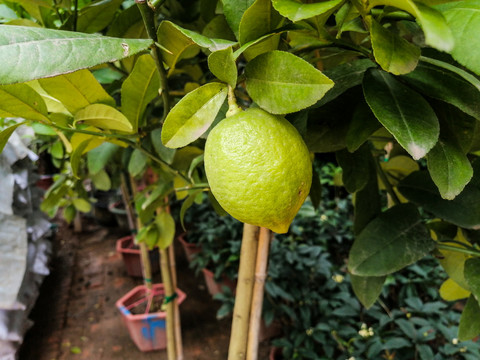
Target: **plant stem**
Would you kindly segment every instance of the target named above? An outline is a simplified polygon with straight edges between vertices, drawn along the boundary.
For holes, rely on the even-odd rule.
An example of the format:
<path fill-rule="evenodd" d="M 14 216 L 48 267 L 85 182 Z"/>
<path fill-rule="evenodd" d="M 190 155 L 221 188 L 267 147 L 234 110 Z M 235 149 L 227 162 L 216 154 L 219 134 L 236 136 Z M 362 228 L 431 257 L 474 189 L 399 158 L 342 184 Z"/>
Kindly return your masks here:
<path fill-rule="evenodd" d="M 477 257 L 480 257 L 480 251 L 478 250 L 471 249 L 465 248 L 439 243 L 438 242 L 436 246 L 439 250 L 440 249 L 457 252 Z"/>
<path fill-rule="evenodd" d="M 234 92 L 234 88 L 229 85 L 228 86 L 228 102 L 229 108 L 226 114 L 226 117 L 229 117 L 241 112 L 242 110 L 238 105 L 236 101 L 235 93 Z"/>
<path fill-rule="evenodd" d="M 73 22 L 73 31 L 75 32 L 77 31 L 77 27 L 78 11 L 78 0 L 74 0 L 74 5 Z"/>
<path fill-rule="evenodd" d="M 401 202 L 394 190 L 382 168 L 377 159 L 374 159 L 375 164 L 377 171 L 378 174 L 388 193 L 392 199 L 395 205 L 397 205 L 401 204 Z"/>
<path fill-rule="evenodd" d="M 244 224 L 237 286 L 236 291 L 235 305 L 234 306 L 231 333 L 229 347 L 228 360 L 244 360 L 246 356 L 247 343 L 248 339 L 248 332 L 250 313 L 254 283 L 255 268 L 255 264 L 258 245 L 258 237 L 259 227 L 248 224 Z"/>
<path fill-rule="evenodd" d="M 167 354 L 168 360 L 177 360 L 176 351 L 175 328 L 175 316 L 174 305 L 177 299 L 174 299 L 166 303 L 166 316 L 167 350 Z M 170 272 L 169 255 L 166 249 L 160 249 L 160 261 L 161 267 L 162 281 L 164 286 L 165 296 L 168 299 L 172 299 L 176 291 L 173 285 L 172 277 Z"/>
<path fill-rule="evenodd" d="M 270 246 L 271 235 L 271 231 L 266 228 L 262 227 L 260 231 L 256 261 L 255 272 L 255 281 L 253 291 L 249 328 L 247 350 L 247 360 L 257 360 L 258 356 L 259 333 L 263 304 L 265 282 L 267 275 L 268 258 Z"/>
<path fill-rule="evenodd" d="M 126 180 L 126 175 L 122 173 L 121 176 L 121 188 L 122 198 L 124 203 L 127 216 L 127 220 L 129 225 L 129 228 L 133 235 L 136 231 L 135 217 L 135 213 L 134 211 L 131 203 Z"/>
<path fill-rule="evenodd" d="M 159 47 L 154 44 L 152 47 L 152 52 L 151 54 L 155 62 L 157 70 L 159 74 L 160 80 L 160 90 L 163 102 L 164 111 L 163 112 L 163 120 L 165 119 L 170 110 L 170 99 L 167 75 L 165 68 L 163 64 L 163 58 Z M 148 5 L 147 1 L 143 0 L 135 0 L 136 3 L 141 13 L 147 32 L 148 36 L 154 41 L 154 43 L 158 42 L 157 35 L 157 29 L 155 25 L 155 17 L 154 10 Z"/>
<path fill-rule="evenodd" d="M 210 188 L 208 183 L 198 183 L 200 184 L 196 184 L 183 187 L 179 188 L 175 188 L 175 190 L 176 192 L 188 190 L 197 189 L 203 189 L 204 191 L 208 191 Z"/>

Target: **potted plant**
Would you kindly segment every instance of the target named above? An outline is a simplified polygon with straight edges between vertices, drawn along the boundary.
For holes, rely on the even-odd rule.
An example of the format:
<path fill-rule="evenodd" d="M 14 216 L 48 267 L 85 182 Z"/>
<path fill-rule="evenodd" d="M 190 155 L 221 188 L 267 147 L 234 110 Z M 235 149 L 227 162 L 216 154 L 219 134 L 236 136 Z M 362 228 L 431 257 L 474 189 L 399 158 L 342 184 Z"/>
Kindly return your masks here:
<path fill-rule="evenodd" d="M 141 259 L 141 254 L 139 246 L 135 244 L 134 235 L 130 235 L 121 238 L 116 241 L 116 251 L 121 255 L 124 262 L 126 270 L 129 276 L 136 277 L 143 277 Z M 158 248 L 153 248 L 155 249 L 149 250 L 149 256 L 151 264 L 151 268 L 152 274 L 156 274 L 160 271 L 159 260 L 159 255 Z"/>
<path fill-rule="evenodd" d="M 185 218 L 188 228 L 185 237 L 190 244 L 194 244 L 201 249 L 192 255 L 190 266 L 198 273 L 202 272 L 208 288 L 209 292 L 213 296 L 221 291 L 222 286 L 227 286 L 232 292 L 235 288 L 235 282 L 238 270 L 238 261 L 240 254 L 240 249 L 242 233 L 242 224 L 228 215 L 219 216 L 208 202 L 201 202 L 203 203 L 193 205 L 187 212 Z"/>
<path fill-rule="evenodd" d="M 162 304 L 166 301 L 164 288 L 163 284 L 155 284 L 150 292 L 145 285 L 141 285 L 134 288 L 116 302 L 116 306 L 121 313 L 124 323 L 128 330 L 131 338 L 137 346 L 140 351 L 144 352 L 148 351 L 165 349 L 167 345 L 166 332 L 166 313 L 160 304 Z M 178 288 L 176 294 L 178 303 L 180 304 L 186 299 L 186 294 Z"/>

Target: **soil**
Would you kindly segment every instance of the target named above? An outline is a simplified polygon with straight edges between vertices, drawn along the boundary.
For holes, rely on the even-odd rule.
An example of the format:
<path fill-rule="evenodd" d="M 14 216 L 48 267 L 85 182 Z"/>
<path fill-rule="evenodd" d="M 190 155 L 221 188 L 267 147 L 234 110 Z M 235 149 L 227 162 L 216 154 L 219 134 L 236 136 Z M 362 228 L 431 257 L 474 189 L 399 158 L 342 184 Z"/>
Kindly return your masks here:
<path fill-rule="evenodd" d="M 115 243 L 118 238 L 128 235 L 117 227 L 109 228 L 100 226 L 91 218 L 83 218 L 81 233 L 74 233 L 72 228 L 58 220 L 58 231 L 54 239 L 54 252 L 50 266 L 51 272 L 42 285 L 39 297 L 30 317 L 34 321 L 34 325 L 27 333 L 19 354 L 19 360 L 100 360 L 167 359 L 166 350 L 144 353 L 140 352 L 130 338 L 119 312 L 115 306 L 115 302 L 134 287 L 142 283 L 141 279 L 128 277 L 121 257 L 115 250 Z M 202 277 L 197 277 L 191 269 L 178 242 L 175 249 L 177 266 L 178 287 L 186 293 L 187 297 L 180 307 L 182 332 L 185 360 L 222 360 L 227 358 L 231 318 L 217 320 L 215 315 L 221 304 L 211 298 Z M 270 346 L 267 340 L 260 344 L 259 360 L 267 360 Z M 158 273 L 154 278 L 154 282 L 162 282 Z"/>

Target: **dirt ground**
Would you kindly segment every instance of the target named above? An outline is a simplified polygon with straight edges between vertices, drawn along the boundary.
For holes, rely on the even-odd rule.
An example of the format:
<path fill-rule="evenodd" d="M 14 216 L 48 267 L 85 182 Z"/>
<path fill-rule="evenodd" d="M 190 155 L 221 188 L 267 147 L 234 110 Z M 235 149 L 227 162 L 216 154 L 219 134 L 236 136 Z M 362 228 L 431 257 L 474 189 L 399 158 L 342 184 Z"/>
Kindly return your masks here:
<path fill-rule="evenodd" d="M 115 228 L 101 227 L 89 218 L 83 220 L 83 232 L 76 234 L 72 229 L 61 222 L 54 240 L 54 252 L 51 264 L 51 273 L 42 285 L 40 296 L 31 316 L 35 324 L 28 332 L 20 352 L 19 360 L 101 360 L 166 359 L 166 350 L 144 353 L 140 352 L 130 338 L 114 303 L 135 286 L 141 284 L 141 279 L 135 279 L 128 276 L 120 255 L 115 252 L 115 241 L 126 234 Z M 185 360 L 214 360 L 227 359 L 228 347 L 231 319 L 217 320 L 215 315 L 220 304 L 212 299 L 207 291 L 203 278 L 195 276 L 194 272 L 188 268 L 188 263 L 178 242 L 176 247 L 179 288 L 187 294 L 187 298 L 180 307 Z M 269 345 L 267 341 L 260 344 L 259 360 L 268 360 Z M 153 282 L 160 282 L 160 278 L 157 274 Z"/>

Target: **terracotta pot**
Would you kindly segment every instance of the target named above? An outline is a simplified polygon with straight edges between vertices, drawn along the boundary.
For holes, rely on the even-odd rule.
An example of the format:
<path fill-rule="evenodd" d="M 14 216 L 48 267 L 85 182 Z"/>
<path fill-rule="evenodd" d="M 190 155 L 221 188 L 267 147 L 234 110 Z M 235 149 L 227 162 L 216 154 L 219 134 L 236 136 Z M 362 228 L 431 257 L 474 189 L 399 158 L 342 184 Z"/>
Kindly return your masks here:
<path fill-rule="evenodd" d="M 116 302 L 116 306 L 122 314 L 123 321 L 129 332 L 131 338 L 141 352 L 166 349 L 166 312 L 161 311 L 153 313 L 149 313 L 149 299 L 157 297 L 163 300 L 164 294 L 164 289 L 163 284 L 154 284 L 152 292 L 147 299 L 147 288 L 143 285 L 138 286 L 133 289 Z M 186 299 L 186 294 L 177 288 L 178 302 L 180 304 Z M 133 313 L 135 309 L 141 307 L 144 311 L 137 314 Z"/>
<path fill-rule="evenodd" d="M 236 281 L 234 281 L 224 276 L 223 277 L 221 281 L 216 281 L 214 277 L 214 273 L 207 269 L 202 269 L 202 270 L 209 293 L 213 296 L 221 292 L 222 292 L 222 287 L 225 286 L 229 287 L 232 292 L 235 293 L 236 285 Z"/>
<path fill-rule="evenodd" d="M 128 275 L 134 277 L 143 277 L 140 250 L 136 248 L 134 243 L 133 236 L 130 235 L 117 240 L 116 245 L 116 251 L 122 255 Z M 156 274 L 160 271 L 159 258 L 159 254 L 158 249 L 154 249 L 149 251 L 152 274 Z"/>
<path fill-rule="evenodd" d="M 193 258 L 197 253 L 201 252 L 201 245 L 190 243 L 189 242 L 185 240 L 185 234 L 180 234 L 177 238 L 178 240 L 181 244 L 187 258 L 188 262 L 191 262 Z"/>

